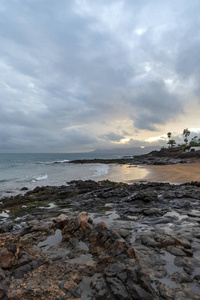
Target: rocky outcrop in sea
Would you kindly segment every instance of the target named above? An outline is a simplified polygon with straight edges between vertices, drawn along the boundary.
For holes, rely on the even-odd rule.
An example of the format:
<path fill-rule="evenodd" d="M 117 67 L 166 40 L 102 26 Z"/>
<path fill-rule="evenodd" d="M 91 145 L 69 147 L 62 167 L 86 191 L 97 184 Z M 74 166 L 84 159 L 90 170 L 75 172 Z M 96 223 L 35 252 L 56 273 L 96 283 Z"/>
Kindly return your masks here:
<path fill-rule="evenodd" d="M 38 187 L 24 195 L 1 199 L 0 211 L 0 299 L 129 299 L 172 299 L 176 300 L 195 299 L 200 299 L 200 182 L 194 182 L 178 185 L 173 185 L 166 183 L 126 184 L 107 181 L 96 182 L 92 181 L 72 181 L 65 186 L 55 187 Z"/>

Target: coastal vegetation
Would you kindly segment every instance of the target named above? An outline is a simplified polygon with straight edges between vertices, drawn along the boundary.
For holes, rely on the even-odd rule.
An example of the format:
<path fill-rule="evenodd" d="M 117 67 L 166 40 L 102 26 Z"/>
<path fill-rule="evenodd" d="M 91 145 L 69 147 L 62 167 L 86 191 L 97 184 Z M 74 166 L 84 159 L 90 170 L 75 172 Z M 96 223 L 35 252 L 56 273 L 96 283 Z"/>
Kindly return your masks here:
<path fill-rule="evenodd" d="M 191 149 L 189 148 L 195 146 L 200 146 L 200 138 L 197 137 L 199 136 L 194 136 L 189 143 L 188 137 L 189 137 L 191 132 L 190 131 L 188 128 L 186 128 L 183 130 L 184 142 L 185 142 L 184 144 L 180 144 L 176 147 L 178 151 L 179 150 L 183 150 L 183 151 Z M 169 132 L 167 134 L 168 139 L 169 139 L 167 143 L 169 148 L 174 148 L 176 144 L 176 141 L 173 139 L 171 139 L 172 134 L 173 133 Z"/>
<path fill-rule="evenodd" d="M 168 146 L 171 147 L 171 148 L 175 146 L 176 142 L 174 141 L 176 140 L 170 139 L 172 134 L 170 133 L 172 132 L 168 132 L 167 135 L 169 139 L 168 143 L 166 143 L 170 145 Z"/>
<path fill-rule="evenodd" d="M 185 137 L 184 141 L 186 144 L 187 147 L 188 139 L 187 138 L 190 134 L 190 130 L 189 132 L 188 128 L 187 128 L 183 130 L 183 134 Z"/>

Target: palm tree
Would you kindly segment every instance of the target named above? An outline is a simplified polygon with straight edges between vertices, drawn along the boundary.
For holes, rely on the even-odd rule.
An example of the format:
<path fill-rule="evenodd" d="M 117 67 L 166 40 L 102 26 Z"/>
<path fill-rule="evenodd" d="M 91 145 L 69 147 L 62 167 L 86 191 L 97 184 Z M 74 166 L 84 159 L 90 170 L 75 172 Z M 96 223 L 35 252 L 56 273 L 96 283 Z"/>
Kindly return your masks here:
<path fill-rule="evenodd" d="M 168 143 L 170 148 L 170 144 L 171 146 L 171 148 L 175 146 L 176 143 L 175 140 L 169 140 Z"/>
<path fill-rule="evenodd" d="M 168 143 L 166 144 L 169 144 L 169 148 L 170 147 L 170 143 L 169 143 L 171 136 L 171 132 L 168 132 L 167 135 L 169 139 Z"/>
<path fill-rule="evenodd" d="M 167 135 L 170 140 L 171 137 L 171 132 L 168 132 Z"/>
<path fill-rule="evenodd" d="M 184 142 L 186 143 L 186 147 L 187 145 L 188 139 L 187 138 L 190 134 L 190 130 L 189 132 L 188 128 L 187 128 L 183 130 L 183 134 L 185 137 Z"/>

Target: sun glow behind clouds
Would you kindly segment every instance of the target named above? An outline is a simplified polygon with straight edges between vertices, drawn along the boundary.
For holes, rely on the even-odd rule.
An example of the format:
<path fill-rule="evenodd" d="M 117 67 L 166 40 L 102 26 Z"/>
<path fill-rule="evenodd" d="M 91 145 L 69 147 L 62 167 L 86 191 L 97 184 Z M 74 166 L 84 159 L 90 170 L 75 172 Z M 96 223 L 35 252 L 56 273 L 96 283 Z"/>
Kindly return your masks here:
<path fill-rule="evenodd" d="M 130 140 L 130 138 L 125 138 L 120 140 L 120 144 L 125 144 L 129 142 Z"/>
<path fill-rule="evenodd" d="M 129 141 L 132 139 L 128 138 L 123 138 L 125 139 L 121 139 L 120 141 L 116 141 L 113 143 L 121 145 L 129 143 Z"/>
<path fill-rule="evenodd" d="M 135 31 L 136 34 L 138 35 L 142 35 L 145 31 L 145 29 L 143 28 L 137 28 Z"/>
<path fill-rule="evenodd" d="M 160 140 L 165 140 L 167 137 L 167 135 L 160 135 L 162 136 L 152 137 L 151 137 L 145 140 L 147 142 L 151 142 L 149 143 L 153 142 L 156 142 Z"/>

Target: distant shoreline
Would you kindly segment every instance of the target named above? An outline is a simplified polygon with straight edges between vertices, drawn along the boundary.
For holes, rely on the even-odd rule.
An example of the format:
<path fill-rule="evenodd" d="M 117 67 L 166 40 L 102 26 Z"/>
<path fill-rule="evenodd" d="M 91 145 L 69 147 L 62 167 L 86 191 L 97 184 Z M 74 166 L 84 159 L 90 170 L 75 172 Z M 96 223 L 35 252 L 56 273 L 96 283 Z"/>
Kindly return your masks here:
<path fill-rule="evenodd" d="M 129 157 L 125 157 L 118 159 L 102 159 L 82 160 L 72 161 L 69 163 L 77 163 L 81 164 L 88 163 L 100 163 L 109 164 L 110 168 L 108 174 L 104 176 L 98 177 L 98 180 L 108 179 L 112 181 L 121 182 L 131 183 L 138 182 L 167 182 L 176 184 L 180 184 L 193 181 L 200 181 L 200 151 L 193 152 L 179 153 L 174 153 L 167 149 L 158 151 L 154 151 L 144 155 Z"/>

